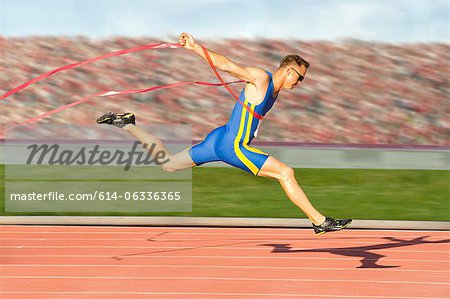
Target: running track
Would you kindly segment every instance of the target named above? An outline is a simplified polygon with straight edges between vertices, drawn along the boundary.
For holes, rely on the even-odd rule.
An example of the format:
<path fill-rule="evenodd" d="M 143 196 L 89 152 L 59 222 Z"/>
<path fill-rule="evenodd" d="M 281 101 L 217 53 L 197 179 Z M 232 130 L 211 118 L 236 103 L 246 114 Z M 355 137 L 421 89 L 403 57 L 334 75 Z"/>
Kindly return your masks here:
<path fill-rule="evenodd" d="M 317 236 L 309 229 L 223 228 L 56 226 L 1 226 L 1 250 L 0 295 L 1 299 L 14 298 L 158 298 L 183 299 L 220 298 L 275 298 L 279 299 L 312 298 L 450 298 L 450 277 L 449 258 L 450 232 L 440 231 L 401 231 L 349 230 Z"/>

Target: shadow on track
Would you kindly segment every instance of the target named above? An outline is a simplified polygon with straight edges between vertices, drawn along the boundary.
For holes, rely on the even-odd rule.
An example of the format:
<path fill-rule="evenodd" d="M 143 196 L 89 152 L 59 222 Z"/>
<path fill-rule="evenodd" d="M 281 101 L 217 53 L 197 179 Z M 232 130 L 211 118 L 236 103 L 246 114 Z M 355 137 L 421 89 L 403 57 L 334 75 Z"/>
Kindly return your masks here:
<path fill-rule="evenodd" d="M 355 257 L 361 257 L 361 265 L 356 268 L 389 268 L 402 267 L 400 266 L 392 266 L 378 264 L 379 260 L 386 256 L 381 254 L 372 252 L 370 251 L 402 247 L 423 244 L 427 244 L 450 243 L 450 239 L 447 239 L 435 241 L 429 241 L 425 240 L 428 236 L 422 236 L 411 240 L 404 240 L 392 237 L 384 237 L 383 239 L 390 241 L 386 243 L 363 246 L 332 248 L 308 249 L 292 249 L 291 244 L 261 244 L 261 246 L 266 246 L 273 247 L 272 253 L 290 253 L 313 252 L 326 252 L 342 256 Z"/>

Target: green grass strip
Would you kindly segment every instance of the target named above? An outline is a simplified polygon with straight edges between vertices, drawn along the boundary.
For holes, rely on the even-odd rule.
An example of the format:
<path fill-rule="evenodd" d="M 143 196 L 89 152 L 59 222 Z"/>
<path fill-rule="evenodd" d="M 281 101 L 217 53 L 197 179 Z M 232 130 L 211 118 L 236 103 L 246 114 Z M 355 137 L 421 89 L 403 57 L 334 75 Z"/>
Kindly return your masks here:
<path fill-rule="evenodd" d="M 333 217 L 351 217 L 357 219 L 450 221 L 449 171 L 421 170 L 378 170 L 356 169 L 295 169 L 298 182 L 315 206 L 324 214 Z M 245 217 L 277 217 L 288 218 L 295 217 L 304 218 L 304 214 L 293 205 L 284 193 L 278 182 L 267 178 L 254 177 L 242 171 L 232 168 L 200 168 L 193 168 L 193 213 L 143 213 L 131 214 L 139 216 L 150 215 Z M 4 166 L 0 166 L 0 173 L 2 180 L 0 187 L 0 206 L 2 215 L 132 215 L 125 213 L 110 213 L 106 214 L 96 213 L 4 213 Z"/>

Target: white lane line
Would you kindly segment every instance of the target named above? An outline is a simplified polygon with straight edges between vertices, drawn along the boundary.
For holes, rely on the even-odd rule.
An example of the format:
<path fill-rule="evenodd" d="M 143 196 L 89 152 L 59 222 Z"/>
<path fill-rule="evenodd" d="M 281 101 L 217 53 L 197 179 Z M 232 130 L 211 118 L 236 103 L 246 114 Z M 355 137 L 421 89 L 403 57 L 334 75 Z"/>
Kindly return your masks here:
<path fill-rule="evenodd" d="M 73 246 L 69 245 L 61 246 L 35 246 L 33 245 L 29 246 L 25 245 L 9 246 L 2 246 L 2 248 L 15 249 L 84 249 L 95 249 L 99 248 L 112 249 L 205 249 L 220 250 L 224 249 L 247 250 L 254 250 L 269 251 L 270 254 L 271 246 L 256 245 L 260 247 L 242 247 L 224 246 L 220 245 L 188 246 L 120 246 L 107 246 L 99 245 L 93 246 L 89 245 L 85 246 Z M 376 251 L 406 253 L 439 253 L 450 254 L 449 250 L 443 251 L 435 251 L 431 250 L 427 251 L 423 250 L 394 250 L 381 248 L 377 249 L 369 249 L 369 251 Z M 296 253 L 297 250 L 317 250 L 320 252 L 321 249 L 306 247 L 296 247 L 294 245 L 291 252 L 287 251 L 284 253 Z M 353 250 L 350 246 L 349 248 L 342 248 L 348 251 L 352 251 L 359 252 L 362 250 L 357 248 Z"/>
<path fill-rule="evenodd" d="M 367 283 L 390 284 L 408 284 L 431 285 L 450 285 L 450 282 L 437 282 L 419 281 L 421 282 L 403 281 L 377 280 L 365 280 L 343 279 L 310 279 L 288 278 L 254 278 L 246 277 L 242 278 L 226 277 L 202 277 L 196 276 L 192 277 L 180 276 L 29 276 L 26 275 L 22 276 L 0 276 L 1 279 L 82 279 L 121 280 L 150 280 L 148 279 L 169 280 L 171 281 L 176 280 L 215 280 L 238 281 L 254 281 L 295 282 L 333 282 L 356 283 Z"/>
<path fill-rule="evenodd" d="M 175 238 L 173 239 L 161 237 L 156 237 L 155 241 L 160 243 L 169 242 L 183 242 L 192 241 L 207 242 L 230 241 L 241 241 L 247 243 L 265 242 L 272 241 L 283 241 L 309 243 L 336 243 L 336 240 L 342 241 L 344 239 L 321 239 L 321 240 L 314 238 L 315 239 L 289 238 L 275 238 L 241 239 L 228 238 L 212 239 L 187 239 Z M 136 241 L 147 242 L 149 238 L 102 238 L 98 239 L 90 238 L 48 238 L 1 238 L 0 240 L 5 241 L 91 241 L 95 242 L 100 241 L 121 241 L 125 242 Z M 351 239 L 345 239 L 345 244 L 379 244 L 380 240 L 366 241 L 367 242 L 359 241 L 355 241 Z M 448 244 L 439 244 L 439 243 L 435 245 L 448 246 Z M 422 245 L 420 244 L 412 244 L 415 245 Z"/>
<path fill-rule="evenodd" d="M 178 239 L 157 238 L 151 242 L 158 242 L 159 244 L 166 243 L 191 242 L 236 242 L 245 243 L 274 242 L 284 241 L 291 242 L 290 246 L 294 246 L 298 243 L 309 243 L 320 244 L 320 245 L 329 243 L 336 244 L 336 239 L 324 239 L 320 240 L 316 239 L 303 239 L 299 238 L 291 239 L 281 238 L 247 239 L 221 238 L 220 240 L 216 239 Z M 0 238 L 3 241 L 46 241 L 43 243 L 50 241 L 75 241 L 100 242 L 104 241 L 127 242 L 135 241 L 146 242 L 150 242 L 149 238 L 122 239 L 120 238 L 103 238 L 99 239 L 87 238 Z M 375 240 L 368 242 L 354 241 L 350 239 L 346 239 L 345 244 L 349 246 L 361 244 L 364 245 L 379 245 L 380 240 Z M 450 243 L 433 243 L 435 247 L 441 247 L 448 248 Z M 430 251 L 421 251 L 424 252 L 442 252 L 440 251 L 428 250 Z M 413 245 L 424 245 L 422 244 L 410 244 Z M 29 247 L 26 245 L 16 245 L 19 246 L 24 246 Z M 136 248 L 133 245 L 129 247 Z M 444 252 L 450 252 L 448 249 Z M 341 241 L 344 239 L 338 239 Z M 387 241 L 383 240 L 381 241 L 385 242 Z M 71 247 L 69 244 L 67 247 Z M 209 244 L 204 246 L 210 246 Z"/>
<path fill-rule="evenodd" d="M 299 260 L 332 260 L 336 261 L 344 260 L 355 261 L 362 257 L 356 256 L 353 258 L 342 258 L 338 257 L 334 258 L 318 257 L 303 257 L 273 256 L 217 256 L 195 255 L 190 256 L 172 255 L 153 255 L 150 251 L 149 255 L 118 255 L 114 256 L 110 254 L 98 255 L 94 254 L 90 255 L 58 255 L 54 254 L 44 255 L 27 254 L 22 255 L 18 254 L 16 255 L 0 254 L 0 257 L 22 257 L 57 258 L 110 258 L 119 257 L 123 259 L 127 258 L 148 258 L 152 259 L 157 258 L 169 258 L 173 259 L 184 258 L 193 259 L 191 258 L 212 259 L 276 259 Z M 439 263 L 450 263 L 450 260 L 444 260 L 440 259 L 436 260 L 429 260 L 407 259 L 394 259 L 387 257 L 383 257 L 384 261 L 416 262 Z M 380 260 L 378 259 L 364 259 L 367 260 Z"/>
<path fill-rule="evenodd" d="M 5 267 L 44 267 L 44 268 L 51 267 L 88 267 L 90 268 L 95 267 L 134 268 L 205 268 L 214 268 L 237 269 L 266 269 L 289 270 L 304 270 L 333 271 L 372 271 L 383 272 L 387 269 L 381 268 L 358 268 L 357 270 L 344 268 L 331 268 L 301 267 L 279 266 L 241 266 L 219 265 L 167 265 L 163 264 L 141 265 L 115 265 L 93 264 L 2 264 L 0 268 Z M 388 272 L 411 272 L 434 273 L 450 273 L 450 270 L 427 270 L 405 269 L 391 268 Z"/>
<path fill-rule="evenodd" d="M 146 235 L 151 234 L 166 233 L 166 235 L 203 235 L 234 236 L 287 236 L 306 237 L 315 238 L 320 241 L 321 236 L 315 236 L 311 229 L 307 229 L 302 232 L 308 232 L 309 230 L 308 235 L 295 233 L 248 233 L 236 232 L 238 233 L 230 232 L 184 232 L 150 231 L 146 232 L 126 231 L 127 232 L 121 231 L 117 232 L 111 231 L 0 231 L 0 234 L 69 234 L 93 234 L 116 235 L 124 234 L 129 235 Z M 347 235 L 340 237 L 334 237 L 334 239 L 338 239 L 353 238 L 357 237 L 360 238 L 384 238 L 385 235 L 357 234 L 352 234 L 351 236 Z M 413 235 L 395 235 L 396 238 L 405 238 L 418 237 L 423 234 L 415 234 Z M 447 235 L 431 235 L 431 237 L 443 237 L 447 236 Z M 448 234 L 450 237 L 450 232 Z"/>
<path fill-rule="evenodd" d="M 94 234 L 117 235 L 121 234 L 132 235 L 145 235 L 162 233 L 166 233 L 172 235 L 200 235 L 233 236 L 237 235 L 246 236 L 265 236 L 269 235 L 276 236 L 289 236 L 306 237 L 306 235 L 297 234 L 293 233 L 292 234 L 286 233 L 239 233 L 227 232 L 229 233 L 221 232 L 178 232 L 156 231 L 141 232 L 131 231 L 120 231 L 116 232 L 112 231 L 0 231 L 0 234 Z M 311 237 L 315 237 L 314 232 L 311 232 Z M 381 237 L 383 236 L 377 235 L 372 235 L 375 237 Z"/>
<path fill-rule="evenodd" d="M 77 292 L 59 291 L 49 292 L 37 291 L 30 292 L 20 291 L 0 291 L 0 294 L 81 294 L 91 294 L 114 295 L 191 295 L 214 296 L 256 296 L 277 298 L 278 297 L 290 297 L 297 298 L 310 297 L 333 298 L 364 298 L 387 299 L 437 299 L 437 297 L 415 297 L 407 296 L 409 297 L 399 296 L 375 296 L 353 295 L 338 295 L 324 294 L 320 295 L 316 294 L 312 294 L 274 293 L 246 293 L 206 292 L 133 292 L 115 291 L 117 292 L 93 291 L 81 291 Z"/>
<path fill-rule="evenodd" d="M 225 238 L 217 239 L 168 239 L 158 238 L 150 242 L 153 242 L 161 243 L 194 242 L 231 242 L 248 243 L 271 242 L 284 241 L 294 243 L 290 245 L 295 245 L 295 243 L 312 243 L 317 244 L 319 240 L 293 239 L 279 239 L 281 238 L 274 239 L 270 238 L 260 239 L 229 239 Z M 57 241 L 82 241 L 93 242 L 104 241 L 127 242 L 136 241 L 145 242 L 149 242 L 149 238 L 129 239 L 109 239 L 103 238 L 99 239 L 85 238 L 0 238 L 1 241 L 17 241 L 21 242 L 26 241 L 46 241 L 42 243 Z M 366 242 L 355 242 L 351 240 L 345 240 L 346 245 L 358 244 L 367 245 L 376 245 L 380 243 L 378 241 Z M 320 240 L 320 244 L 327 243 L 331 243 L 336 244 L 336 240 Z M 447 244 L 443 244 L 447 246 Z"/>
<path fill-rule="evenodd" d="M 178 230 L 182 231 L 187 230 L 197 230 L 238 231 L 242 230 L 261 231 L 285 231 L 289 232 L 300 231 L 307 231 L 312 229 L 310 228 L 300 227 L 296 228 L 282 227 L 278 228 L 270 227 L 228 227 L 194 226 L 154 226 L 150 225 L 146 226 L 145 225 L 135 226 L 120 225 L 116 226 L 104 225 L 78 225 L 74 224 L 70 225 L 20 225 L 0 225 L 0 228 L 25 228 L 29 229 L 38 228 L 80 228 L 89 230 L 90 229 L 106 229 L 110 230 L 119 229 L 128 229 L 131 227 L 137 230 L 159 230 L 163 229 Z M 419 232 L 449 232 L 444 230 L 413 229 L 409 230 L 403 229 L 375 229 L 351 228 L 352 232 L 412 232 L 410 233 Z"/>

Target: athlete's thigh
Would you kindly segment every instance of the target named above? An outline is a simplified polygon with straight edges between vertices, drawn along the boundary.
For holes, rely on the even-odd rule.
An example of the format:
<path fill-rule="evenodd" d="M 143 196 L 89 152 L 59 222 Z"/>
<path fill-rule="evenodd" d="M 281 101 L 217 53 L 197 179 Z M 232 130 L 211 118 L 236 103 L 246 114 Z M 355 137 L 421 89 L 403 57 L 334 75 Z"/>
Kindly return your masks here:
<path fill-rule="evenodd" d="M 196 165 L 195 164 L 190 155 L 189 152 L 190 147 L 189 147 L 184 150 L 178 153 L 171 155 L 168 162 L 166 163 L 165 167 L 169 168 L 173 170 L 179 170 L 192 167 Z"/>
<path fill-rule="evenodd" d="M 222 137 L 225 131 L 223 126 L 215 129 L 209 133 L 203 141 L 199 143 L 194 145 L 189 149 L 188 153 L 191 159 L 195 164 L 195 165 L 199 166 L 205 163 L 216 161 L 220 160 L 217 155 L 215 150 L 216 144 Z"/>
<path fill-rule="evenodd" d="M 261 168 L 258 174 L 258 176 L 275 178 L 278 179 L 281 177 L 281 169 L 286 165 L 272 156 L 269 156 L 269 157 L 265 162 Z"/>

